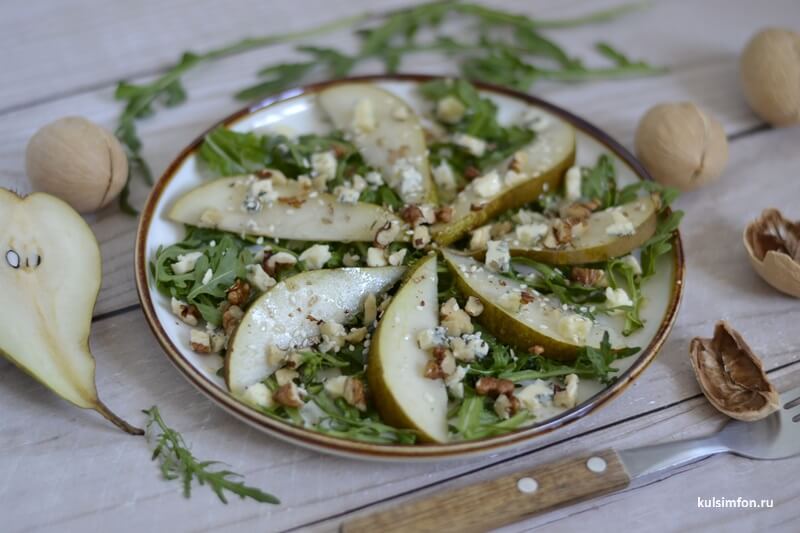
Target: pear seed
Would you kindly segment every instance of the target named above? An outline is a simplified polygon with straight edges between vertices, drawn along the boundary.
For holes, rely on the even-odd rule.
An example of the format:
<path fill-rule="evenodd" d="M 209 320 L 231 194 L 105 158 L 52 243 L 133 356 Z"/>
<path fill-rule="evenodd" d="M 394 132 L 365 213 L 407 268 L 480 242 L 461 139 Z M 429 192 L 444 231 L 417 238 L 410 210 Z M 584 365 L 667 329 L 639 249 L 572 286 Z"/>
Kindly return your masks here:
<path fill-rule="evenodd" d="M 6 260 L 9 265 L 10 266 L 15 269 L 18 269 L 20 265 L 20 258 L 17 252 L 13 250 L 8 250 L 6 254 Z"/>

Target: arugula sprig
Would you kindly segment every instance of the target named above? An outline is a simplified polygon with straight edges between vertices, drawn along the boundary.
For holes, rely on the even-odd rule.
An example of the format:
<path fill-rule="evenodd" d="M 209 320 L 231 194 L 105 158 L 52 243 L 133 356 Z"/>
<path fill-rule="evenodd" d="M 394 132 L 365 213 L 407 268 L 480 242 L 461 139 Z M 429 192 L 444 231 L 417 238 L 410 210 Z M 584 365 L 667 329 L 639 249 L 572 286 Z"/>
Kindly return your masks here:
<path fill-rule="evenodd" d="M 243 477 L 229 470 L 211 470 L 210 468 L 223 463 L 216 461 L 199 461 L 191 452 L 181 434 L 166 425 L 156 405 L 143 411 L 148 417 L 146 428 L 146 436 L 155 443 L 152 459 L 159 461 L 162 475 L 166 480 L 181 480 L 183 487 L 183 493 L 186 498 L 190 498 L 193 481 L 203 485 L 208 485 L 221 501 L 227 505 L 226 491 L 242 498 L 249 498 L 262 503 L 279 504 L 280 500 L 273 495 L 234 479 Z"/>
<path fill-rule="evenodd" d="M 396 72 L 404 56 L 420 52 L 439 52 L 461 60 L 461 74 L 467 78 L 527 90 L 538 79 L 574 81 L 660 74 L 665 71 L 641 61 L 633 61 L 607 43 L 598 43 L 598 52 L 613 62 L 612 67 L 586 68 L 580 60 L 570 57 L 558 44 L 539 33 L 544 29 L 555 29 L 608 21 L 646 5 L 641 3 L 627 4 L 578 17 L 559 20 L 541 20 L 476 4 L 453 1 L 436 1 L 379 15 L 367 13 L 340 19 L 306 30 L 246 39 L 201 53 L 187 52 L 173 65 L 150 82 L 136 84 L 125 81 L 119 83 L 114 97 L 125 104 L 114 132 L 126 149 L 130 166 L 129 177 L 140 173 L 147 184 L 152 184 L 152 172 L 142 154 L 142 142 L 137 130 L 137 122 L 154 114 L 159 104 L 165 107 L 175 107 L 187 100 L 187 92 L 183 84 L 183 75 L 199 66 L 230 56 L 262 47 L 304 39 L 351 27 L 361 39 L 359 48 L 354 54 L 327 47 L 299 46 L 298 51 L 308 56 L 307 60 L 269 65 L 260 70 L 261 81 L 236 93 L 237 98 L 249 100 L 275 93 L 318 76 L 344 77 L 365 61 L 380 59 L 388 72 Z M 458 41 L 440 30 L 443 20 L 457 16 L 478 24 L 477 39 L 470 41 Z M 120 197 L 120 207 L 124 212 L 135 215 L 138 211 L 129 203 L 129 180 Z M 529 62 L 528 56 L 555 62 L 555 68 Z M 424 40 L 419 38 L 422 29 L 433 30 L 433 39 Z M 381 20 L 375 27 L 364 29 L 361 24 L 371 19 Z M 513 38 L 510 42 L 505 35 L 510 28 Z"/>

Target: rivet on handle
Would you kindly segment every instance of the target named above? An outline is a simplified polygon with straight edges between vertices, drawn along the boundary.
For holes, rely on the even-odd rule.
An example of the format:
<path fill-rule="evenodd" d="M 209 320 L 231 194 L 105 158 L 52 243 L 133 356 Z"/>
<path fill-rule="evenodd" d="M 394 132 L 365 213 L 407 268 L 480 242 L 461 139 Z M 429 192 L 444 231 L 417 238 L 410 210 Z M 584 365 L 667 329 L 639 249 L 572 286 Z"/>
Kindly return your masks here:
<path fill-rule="evenodd" d="M 534 479 L 529 477 L 525 477 L 518 480 L 517 485 L 518 490 L 523 493 L 528 494 L 536 492 L 538 488 L 538 482 Z"/>
<path fill-rule="evenodd" d="M 591 471 L 595 473 L 601 473 L 605 471 L 607 467 L 606 461 L 602 457 L 593 456 L 587 460 L 586 467 Z"/>

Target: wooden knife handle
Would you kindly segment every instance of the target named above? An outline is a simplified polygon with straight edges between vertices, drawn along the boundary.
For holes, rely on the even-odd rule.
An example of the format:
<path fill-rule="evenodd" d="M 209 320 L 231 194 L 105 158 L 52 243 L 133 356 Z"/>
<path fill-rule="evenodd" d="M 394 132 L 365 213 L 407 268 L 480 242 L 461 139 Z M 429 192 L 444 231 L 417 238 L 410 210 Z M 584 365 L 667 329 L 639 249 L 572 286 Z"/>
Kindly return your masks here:
<path fill-rule="evenodd" d="M 480 532 L 499 527 L 551 509 L 621 489 L 629 485 L 630 479 L 615 450 L 608 449 L 602 452 L 545 465 L 529 470 L 457 489 L 435 494 L 345 522 L 342 527 L 344 533 L 409 531 L 454 532 Z"/>

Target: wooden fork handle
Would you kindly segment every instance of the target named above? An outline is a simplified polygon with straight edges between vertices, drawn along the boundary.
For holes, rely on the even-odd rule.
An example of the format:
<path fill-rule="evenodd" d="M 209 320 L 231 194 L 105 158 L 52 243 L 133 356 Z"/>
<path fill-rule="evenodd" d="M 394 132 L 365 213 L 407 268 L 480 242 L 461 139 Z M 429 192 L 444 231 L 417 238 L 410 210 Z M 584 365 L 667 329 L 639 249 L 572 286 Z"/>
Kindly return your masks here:
<path fill-rule="evenodd" d="M 410 531 L 421 532 L 480 532 L 499 527 L 545 511 L 624 488 L 629 484 L 630 478 L 615 451 L 608 449 L 602 452 L 545 465 L 515 474 L 428 496 L 381 511 L 345 522 L 341 528 L 345 533 Z"/>

